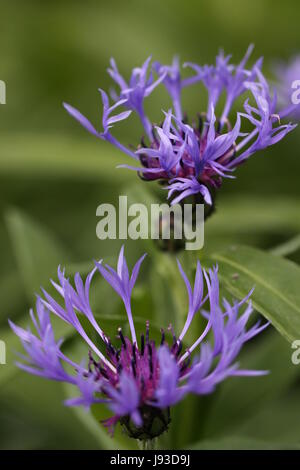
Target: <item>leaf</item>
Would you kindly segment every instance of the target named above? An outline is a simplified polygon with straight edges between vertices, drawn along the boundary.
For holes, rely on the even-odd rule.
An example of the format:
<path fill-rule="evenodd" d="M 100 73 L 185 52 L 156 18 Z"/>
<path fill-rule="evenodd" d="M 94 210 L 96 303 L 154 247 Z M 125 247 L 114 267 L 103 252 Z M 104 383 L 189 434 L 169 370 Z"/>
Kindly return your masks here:
<path fill-rule="evenodd" d="M 254 308 L 269 320 L 276 329 L 289 341 L 300 338 L 300 270 L 299 266 L 292 262 L 257 249 L 243 246 L 234 246 L 224 251 L 210 255 L 211 262 L 218 263 L 219 267 L 219 276 L 227 290 L 240 299 L 246 296 L 252 287 L 256 287 L 251 298 L 252 298 Z"/>
<path fill-rule="evenodd" d="M 127 199 L 128 208 L 134 204 L 138 205 L 142 204 L 147 210 L 148 217 L 146 219 L 143 223 L 147 224 L 148 232 L 148 239 L 138 239 L 137 242 L 141 244 L 147 253 L 152 256 L 156 254 L 157 250 L 157 240 L 151 240 L 151 225 L 153 222 L 151 218 L 151 211 L 152 205 L 157 204 L 161 204 L 154 190 L 156 185 L 145 185 L 141 180 L 137 180 L 135 183 L 125 184 L 122 188 L 122 194 L 126 195 Z M 136 216 L 140 216 L 138 208 L 137 209 L 137 215 L 128 217 L 128 225 Z M 163 191 L 160 187 L 160 190 L 163 194 Z"/>
<path fill-rule="evenodd" d="M 300 370 L 290 362 L 291 350 L 288 344 L 275 330 L 271 329 L 245 345 L 238 358 L 241 368 L 260 370 L 269 370 L 269 374 L 263 377 L 252 378 L 242 377 L 229 378 L 220 384 L 213 393 L 204 396 L 190 395 L 172 409 L 171 414 L 172 422 L 169 433 L 162 438 L 166 448 L 170 447 L 179 449 L 185 447 L 201 440 L 214 440 L 230 435 L 238 435 L 242 432 L 245 422 L 266 408 L 266 399 L 268 404 L 272 403 L 285 393 L 300 375 Z M 262 433 L 264 427 L 261 423 Z M 181 433 L 184 427 L 185 432 Z"/>
<path fill-rule="evenodd" d="M 98 447 L 102 449 L 121 449 L 136 448 L 136 444 L 134 440 L 128 438 L 122 431 L 118 425 L 113 438 L 109 435 L 108 431 L 101 422 L 114 414 L 103 404 L 93 405 L 89 411 L 87 411 L 81 407 L 70 407 L 70 411 L 80 420 L 85 429 L 89 431 L 94 438 L 98 443 Z M 84 348 L 83 344 L 77 341 L 69 345 L 68 350 L 68 355 L 73 359 L 81 361 L 84 353 Z M 65 398 L 67 399 L 78 396 L 79 392 L 77 388 L 69 384 L 64 384 Z"/>
<path fill-rule="evenodd" d="M 113 438 L 109 437 L 108 431 L 103 425 L 102 421 L 109 418 L 114 414 L 107 406 L 100 404 L 91 407 L 89 419 L 93 420 L 95 425 L 98 429 L 97 433 L 100 435 L 101 432 L 101 444 L 104 448 L 111 449 L 125 449 L 129 450 L 132 449 L 136 450 L 138 447 L 137 440 L 131 438 L 127 435 L 122 426 L 118 423 L 115 429 Z"/>
<path fill-rule="evenodd" d="M 174 256 L 166 253 L 158 253 L 153 259 L 153 264 L 150 275 L 150 283 L 155 312 L 156 321 L 163 326 L 167 326 L 171 323 L 176 326 L 177 331 L 183 326 L 188 309 L 187 304 L 187 294 L 184 282 L 181 276 Z"/>
<path fill-rule="evenodd" d="M 1 326 L 7 324 L 7 315 L 12 319 L 24 311 L 24 304 L 26 304 L 26 298 L 25 294 L 20 286 L 22 286 L 22 279 L 20 276 L 18 271 L 16 269 L 8 271 L 0 279 L 0 296 L 1 300 L 0 317 Z"/>
<path fill-rule="evenodd" d="M 49 449 L 53 448 L 68 449 L 99 449 L 99 444 L 92 433 L 87 428 L 83 434 L 81 421 L 63 403 L 65 398 L 62 383 L 46 380 L 23 373 L 16 376 L 9 382 L 1 385 L 0 402 L 0 423 L 4 425 L 9 415 L 9 423 L 17 425 L 20 420 L 21 430 L 24 434 L 22 439 L 19 428 L 15 429 L 13 425 L 5 427 L 0 426 L 0 436 L 1 448 L 6 440 L 14 443 L 13 447 L 23 449 L 24 445 L 32 449 Z M 32 436 L 27 443 L 27 435 Z"/>
<path fill-rule="evenodd" d="M 281 256 L 285 257 L 289 255 L 294 253 L 300 249 L 300 234 L 283 243 L 273 248 L 269 251 L 272 254 L 276 256 Z"/>
<path fill-rule="evenodd" d="M 36 290 L 44 283 L 49 283 L 49 277 L 55 273 L 58 265 L 64 263 L 68 257 L 58 240 L 41 225 L 27 215 L 16 209 L 10 209 L 6 214 L 5 218 L 17 264 L 29 300 L 32 301 Z"/>
<path fill-rule="evenodd" d="M 274 402 L 287 391 L 300 374 L 300 369 L 291 363 L 291 349 L 286 341 L 274 329 L 263 333 L 244 347 L 238 359 L 242 369 L 268 370 L 269 374 L 265 376 L 256 378 L 238 377 L 229 378 L 219 386 L 214 394 L 215 399 L 211 405 L 203 427 L 197 435 L 195 431 L 195 438 L 213 439 L 217 436 L 226 436 L 232 434 L 238 435 L 242 430 L 245 423 L 250 418 L 255 416 L 265 409 L 266 405 Z M 261 424 L 263 433 L 264 424 Z"/>
<path fill-rule="evenodd" d="M 208 219 L 205 225 L 205 253 L 228 248 L 228 244 L 239 244 L 263 247 L 269 248 L 288 238 L 299 234 L 300 229 L 299 208 L 299 200 L 286 197 L 256 197 L 251 193 L 251 197 L 242 195 L 238 197 L 223 197 L 217 200 L 216 211 L 214 216 Z"/>
<path fill-rule="evenodd" d="M 297 388 L 286 393 L 275 401 L 266 403 L 264 407 L 257 413 L 250 417 L 239 430 L 241 434 L 255 437 L 259 439 L 266 439 L 272 442 L 282 442 L 283 446 L 289 445 L 289 449 L 297 443 L 300 447 L 300 441 L 299 437 L 300 429 L 299 385 Z"/>
<path fill-rule="evenodd" d="M 111 450 L 124 448 L 120 442 L 116 439 L 110 437 L 107 431 L 101 423 L 97 420 L 96 420 L 91 411 L 87 411 L 80 407 L 71 407 L 70 410 L 76 416 L 78 420 L 83 426 L 86 431 L 93 436 L 93 437 L 98 444 L 98 448 Z M 64 390 L 66 399 L 71 397 L 73 392 L 73 387 L 68 384 L 64 384 Z"/>
<path fill-rule="evenodd" d="M 216 215 L 207 220 L 207 233 L 211 235 L 220 231 L 224 234 L 241 234 L 276 231 L 285 230 L 294 230 L 298 232 L 300 228 L 299 211 L 299 199 L 279 196 L 275 197 L 263 197 L 256 196 L 251 193 L 250 197 L 246 195 L 241 195 L 238 197 L 224 197 L 217 201 Z"/>
<path fill-rule="evenodd" d="M 38 134 L 33 135 L 20 133 L 13 136 L 9 135 L 2 135 L 1 140 L 1 151 L 5 158 L 0 158 L 0 170 L 2 174 L 9 175 L 27 175 L 39 177 L 44 174 L 48 179 L 62 177 L 91 181 L 98 181 L 102 174 L 107 178 L 111 178 L 114 182 L 119 183 L 124 180 L 124 173 L 126 170 L 115 169 L 117 165 L 126 162 L 126 158 L 122 153 L 115 149 L 110 145 L 89 136 L 84 140 L 72 137 L 68 137 L 60 135 L 53 136 Z M 126 176 L 127 180 L 137 178 L 133 172 L 127 171 Z"/>
<path fill-rule="evenodd" d="M 214 440 L 204 440 L 187 447 L 185 449 L 194 450 L 263 450 L 300 449 L 300 444 L 294 441 L 294 444 L 283 444 L 282 442 L 262 440 L 246 436 L 234 435 L 222 438 Z"/>

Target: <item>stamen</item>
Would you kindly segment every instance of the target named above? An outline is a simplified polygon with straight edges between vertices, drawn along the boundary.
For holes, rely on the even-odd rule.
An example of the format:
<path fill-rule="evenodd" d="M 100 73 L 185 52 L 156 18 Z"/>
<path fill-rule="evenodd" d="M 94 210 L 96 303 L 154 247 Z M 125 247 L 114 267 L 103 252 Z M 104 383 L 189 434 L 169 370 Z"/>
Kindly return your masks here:
<path fill-rule="evenodd" d="M 99 370 L 101 374 L 104 378 L 109 379 L 109 377 L 106 370 L 104 368 L 100 367 Z"/>
<path fill-rule="evenodd" d="M 132 358 L 131 363 L 131 365 L 134 377 L 136 378 L 136 363 L 134 359 L 135 358 Z"/>
<path fill-rule="evenodd" d="M 145 341 L 144 334 L 141 334 L 141 354 L 143 357 L 144 353 L 145 345 Z"/>
<path fill-rule="evenodd" d="M 161 341 L 160 345 L 162 346 L 164 344 L 165 340 L 165 333 L 163 328 L 161 328 Z"/>
<path fill-rule="evenodd" d="M 171 331 L 173 338 L 173 347 L 176 344 L 177 340 L 174 329 L 171 323 L 168 328 L 169 331 Z"/>
<path fill-rule="evenodd" d="M 199 114 L 197 115 L 198 119 L 198 130 L 199 134 L 201 134 L 203 129 L 203 119 L 201 115 Z"/>
<path fill-rule="evenodd" d="M 181 341 L 179 340 L 177 343 L 178 348 L 176 352 L 176 356 L 177 358 L 180 354 L 182 350 L 182 348 L 183 346 Z"/>
<path fill-rule="evenodd" d="M 188 116 L 186 112 L 185 111 L 183 117 L 182 121 L 184 124 L 188 124 Z"/>
<path fill-rule="evenodd" d="M 181 374 L 187 369 L 190 364 L 191 360 L 191 357 L 188 357 L 181 366 L 180 369 L 180 374 Z"/>
<path fill-rule="evenodd" d="M 149 341 L 149 332 L 150 324 L 148 320 L 146 322 L 146 342 L 148 345 Z"/>
<path fill-rule="evenodd" d="M 134 363 L 136 363 L 136 344 L 133 344 L 132 349 L 132 351 Z"/>
<path fill-rule="evenodd" d="M 92 368 L 91 366 L 93 365 L 95 369 L 99 369 L 99 365 L 94 359 L 92 355 L 92 353 L 90 349 L 88 353 L 89 358 L 89 362 L 88 367 L 89 372 L 92 372 Z"/>
<path fill-rule="evenodd" d="M 116 359 L 118 362 L 120 358 L 120 356 L 121 350 L 119 349 L 117 349 L 115 353 Z"/>
<path fill-rule="evenodd" d="M 88 351 L 89 360 L 94 366 L 96 363 L 96 362 L 93 357 L 92 354 L 91 350 Z"/>
<path fill-rule="evenodd" d="M 150 343 L 147 344 L 148 349 L 149 357 L 148 357 L 150 373 L 150 378 L 152 378 L 153 374 L 153 360 L 152 351 L 152 347 Z"/>
<path fill-rule="evenodd" d="M 152 135 L 152 136 L 157 145 L 159 144 L 159 142 L 157 138 L 156 130 L 154 125 L 152 125 L 152 131 L 151 129 Z"/>
<path fill-rule="evenodd" d="M 119 327 L 118 330 L 119 337 L 125 350 L 126 350 L 127 346 L 125 339 L 123 335 L 121 327 Z"/>
<path fill-rule="evenodd" d="M 114 347 L 110 341 L 109 337 L 108 339 L 108 342 L 106 343 L 107 349 L 108 353 L 109 352 L 113 355 L 115 355 L 116 351 Z"/>

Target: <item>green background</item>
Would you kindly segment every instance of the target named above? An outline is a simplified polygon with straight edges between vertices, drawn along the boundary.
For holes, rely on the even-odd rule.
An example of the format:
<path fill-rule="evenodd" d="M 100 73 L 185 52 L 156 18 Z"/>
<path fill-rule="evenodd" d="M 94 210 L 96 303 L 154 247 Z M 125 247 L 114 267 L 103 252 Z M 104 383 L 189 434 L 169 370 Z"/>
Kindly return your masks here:
<path fill-rule="evenodd" d="M 212 63 L 220 47 L 233 55 L 233 61 L 238 63 L 250 43 L 256 43 L 251 63 L 263 54 L 265 74 L 270 77 L 273 60 L 287 58 L 296 53 L 300 43 L 299 30 L 300 5 L 298 1 L 254 0 L 170 1 L 30 1 L 0 0 L 0 77 L 7 85 L 7 104 L 0 106 L 0 238 L 1 247 L 0 272 L 0 338 L 7 342 L 7 365 L 0 365 L 0 449 L 33 448 L 101 448 L 136 445 L 118 432 L 117 440 L 110 439 L 89 414 L 64 408 L 61 403 L 68 393 L 63 386 L 26 375 L 15 368 L 13 351 L 18 344 L 7 329 L 7 317 L 26 324 L 28 310 L 40 285 L 47 287 L 50 276 L 55 276 L 55 268 L 60 262 L 72 272 L 78 267 L 84 274 L 93 259 L 104 257 L 114 263 L 121 241 L 101 241 L 96 238 L 96 207 L 103 202 L 116 202 L 119 194 L 129 194 L 132 201 L 141 202 L 150 197 L 155 188 L 140 181 L 133 172 L 114 168 L 119 163 L 130 163 L 127 157 L 107 144 L 86 133 L 63 109 L 62 102 L 66 101 L 78 108 L 101 128 L 101 100 L 97 88 L 109 89 L 111 82 L 106 70 L 111 56 L 115 58 L 120 69 L 127 77 L 133 67 L 139 65 L 151 54 L 154 60 L 170 63 L 175 53 L 184 61 Z M 290 364 L 290 345 L 272 329 L 245 350 L 246 362 L 273 370 L 270 377 L 261 379 L 233 379 L 221 386 L 212 397 L 189 399 L 175 409 L 172 429 L 161 445 L 173 447 L 193 446 L 203 448 L 282 448 L 297 447 L 300 439 L 299 370 Z M 299 207 L 300 131 L 297 129 L 277 145 L 253 157 L 237 171 L 237 179 L 225 181 L 219 195 L 216 215 L 206 224 L 205 249 L 209 252 L 237 242 L 268 250 L 299 234 L 300 228 Z M 139 317 L 182 322 L 185 313 L 180 307 L 186 300 L 172 295 L 174 259 L 155 255 L 152 245 L 146 244 L 153 255 L 146 263 L 133 300 Z M 113 331 L 125 315 L 118 300 L 98 279 L 93 298 L 101 322 Z M 160 122 L 162 110 L 171 106 L 167 95 L 157 89 L 147 101 L 147 110 L 153 121 Z M 184 109 L 192 116 L 205 109 L 205 94 L 196 86 L 184 95 Z M 125 143 L 138 144 L 141 132 L 140 124 L 134 119 L 120 125 L 119 135 Z M 128 240 L 126 250 L 131 264 L 145 249 L 145 244 Z M 81 358 L 86 353 L 84 347 L 68 336 L 68 347 Z M 291 256 L 297 263 L 300 259 L 297 249 Z M 113 322 L 106 319 L 116 316 Z"/>

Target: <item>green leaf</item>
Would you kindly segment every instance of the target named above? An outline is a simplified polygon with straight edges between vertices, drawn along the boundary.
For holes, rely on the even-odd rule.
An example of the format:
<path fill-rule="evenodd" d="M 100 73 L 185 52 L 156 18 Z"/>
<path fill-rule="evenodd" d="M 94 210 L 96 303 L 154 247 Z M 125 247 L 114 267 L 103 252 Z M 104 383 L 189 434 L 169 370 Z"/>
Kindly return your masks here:
<path fill-rule="evenodd" d="M 91 411 L 87 411 L 81 407 L 71 407 L 70 410 L 77 418 L 83 427 L 95 440 L 98 444 L 98 448 L 111 450 L 124 448 L 122 444 L 116 439 L 109 436 L 108 432 L 100 422 L 100 420 L 93 415 Z M 64 384 L 65 399 L 67 399 L 74 395 L 73 387 L 69 384 Z"/>
<path fill-rule="evenodd" d="M 116 427 L 114 437 L 109 436 L 108 430 L 103 425 L 102 421 L 113 415 L 113 414 L 105 404 L 97 404 L 92 406 L 88 412 L 81 407 L 71 407 L 70 409 L 80 421 L 84 427 L 93 437 L 98 443 L 98 447 L 102 449 L 122 449 L 137 448 L 136 443 L 133 439 L 128 438 L 122 431 L 119 425 Z M 84 356 L 84 354 L 87 354 L 87 349 L 82 342 L 74 341 L 68 345 L 67 351 L 69 356 L 80 362 Z M 78 396 L 79 392 L 77 388 L 69 384 L 64 384 L 65 399 Z"/>
<path fill-rule="evenodd" d="M 63 387 L 61 383 L 42 379 L 25 373 L 20 373 L 12 378 L 8 383 L 1 384 L 0 403 L 0 447 L 5 446 L 5 440 L 14 442 L 13 448 L 24 448 L 24 445 L 32 449 L 70 448 L 99 449 L 99 444 L 92 432 L 88 429 L 82 430 L 82 423 L 74 413 L 63 404 L 65 397 Z M 24 434 L 22 439 L 18 424 L 20 420 L 21 430 Z M 5 421 L 8 421 L 8 426 L 4 427 Z M 30 440 L 26 439 L 29 434 Z"/>
<path fill-rule="evenodd" d="M 254 438 L 246 436 L 234 435 L 233 436 L 225 437 L 219 439 L 213 440 L 204 440 L 187 447 L 187 449 L 192 450 L 275 450 L 300 449 L 300 443 L 296 442 L 287 444 L 287 443 L 278 442 L 274 441 L 273 442 Z"/>
<path fill-rule="evenodd" d="M 299 199 L 279 196 L 275 197 L 263 197 L 256 196 L 251 193 L 251 196 L 245 195 L 239 195 L 239 197 L 224 197 L 217 201 L 216 214 L 207 221 L 206 234 L 211 235 L 220 231 L 224 234 L 237 234 L 237 238 L 250 233 L 255 234 L 258 232 L 270 233 L 272 231 L 278 232 L 282 230 L 286 233 L 287 230 L 294 230 L 298 233 L 300 228 L 299 211 Z"/>
<path fill-rule="evenodd" d="M 9 315 L 10 318 L 14 318 L 24 311 L 24 306 L 26 303 L 26 296 L 23 290 L 20 286 L 22 286 L 22 279 L 20 276 L 18 271 L 15 268 L 14 270 L 8 271 L 0 279 L 0 295 L 1 301 L 0 314 L 0 318 L 1 324 L 7 325 L 7 316 Z"/>
<path fill-rule="evenodd" d="M 269 375 L 255 378 L 237 377 L 230 378 L 220 384 L 212 394 L 206 396 L 190 395 L 171 410 L 172 421 L 168 435 L 164 437 L 166 447 L 181 448 L 202 440 L 215 440 L 230 435 L 238 435 L 242 432 L 245 422 L 266 408 L 266 399 L 268 404 L 272 403 L 285 393 L 298 377 L 300 373 L 300 369 L 291 363 L 291 350 L 288 344 L 275 330 L 271 329 L 246 344 L 238 358 L 241 368 L 257 370 L 269 370 Z M 262 434 L 265 426 L 261 423 Z M 183 434 L 181 431 L 183 426 L 186 430 Z"/>
<path fill-rule="evenodd" d="M 275 247 L 270 250 L 270 253 L 277 256 L 284 256 L 284 257 L 294 253 L 300 249 L 300 234 L 283 243 Z"/>
<path fill-rule="evenodd" d="M 238 431 L 243 435 L 252 436 L 258 439 L 266 439 L 271 442 L 282 442 L 283 448 L 287 445 L 291 448 L 297 443 L 298 449 L 300 445 L 300 418 L 299 395 L 299 386 L 294 389 L 289 391 L 275 401 L 266 403 L 259 413 L 253 414 Z"/>
<path fill-rule="evenodd" d="M 244 401 L 244 397 L 235 393 L 231 401 L 238 405 L 237 412 L 239 411 L 242 416 L 243 423 L 233 429 L 229 427 L 221 436 L 204 438 L 204 439 L 190 445 L 189 448 L 194 449 L 300 449 L 300 443 L 299 435 L 300 427 L 299 389 L 286 393 L 282 396 L 282 387 L 280 386 L 281 396 L 274 401 L 268 392 L 264 394 L 264 406 L 260 406 L 258 412 L 253 405 L 248 409 L 245 402 L 243 407 L 240 406 L 240 400 Z M 223 409 L 226 408 L 227 401 L 224 401 L 224 396 L 220 397 L 220 406 L 219 411 L 222 415 L 221 400 Z M 215 427 L 218 434 L 219 428 L 219 420 L 216 415 Z M 227 422 L 230 423 L 230 416 L 227 412 Z M 254 387 L 251 387 L 250 394 L 251 394 Z"/>
<path fill-rule="evenodd" d="M 55 273 L 58 265 L 65 263 L 68 257 L 58 240 L 41 225 L 27 215 L 16 209 L 10 209 L 6 214 L 6 221 L 16 261 L 28 298 L 31 301 L 34 297 L 35 291 L 39 289 L 41 285 L 49 283 L 49 277 Z"/>
<path fill-rule="evenodd" d="M 22 177 L 27 175 L 39 177 L 43 175 L 56 180 L 59 177 L 65 177 L 69 179 L 77 179 L 91 181 L 98 181 L 104 174 L 106 179 L 109 178 L 118 183 L 124 180 L 124 170 L 117 170 L 116 166 L 121 163 L 124 163 L 124 156 L 110 145 L 88 136 L 84 140 L 72 137 L 68 137 L 60 135 L 51 136 L 39 133 L 34 135 L 20 133 L 12 135 L 2 135 L 1 140 L 1 151 L 5 158 L 0 158 L 0 170 L 2 174 L 9 175 L 22 175 Z M 127 171 L 126 176 L 127 180 L 137 178 L 133 172 Z"/>
<path fill-rule="evenodd" d="M 263 333 L 244 347 L 238 359 L 242 369 L 269 370 L 269 375 L 254 378 L 242 377 L 229 378 L 219 386 L 214 394 L 215 398 L 210 407 L 206 421 L 197 436 L 207 439 L 234 434 L 239 435 L 246 421 L 259 413 L 269 404 L 274 402 L 287 391 L 300 374 L 300 369 L 291 363 L 291 349 L 286 341 L 276 331 L 272 329 Z"/>
<path fill-rule="evenodd" d="M 176 326 L 177 331 L 183 325 L 187 311 L 187 294 L 184 282 L 181 276 L 174 256 L 166 253 L 157 253 L 153 258 L 153 263 L 150 275 L 150 284 L 157 322 L 163 326 L 167 326 L 171 323 Z"/>
<path fill-rule="evenodd" d="M 242 246 L 234 246 L 226 250 L 211 255 L 210 262 L 218 263 L 219 267 L 219 276 L 227 290 L 240 299 L 246 296 L 252 287 L 256 287 L 251 298 L 252 298 L 254 308 L 269 320 L 276 329 L 289 341 L 300 338 L 300 270 L 299 266 L 292 262 L 254 248 Z"/>
<path fill-rule="evenodd" d="M 217 250 L 225 249 L 231 244 L 238 244 L 265 247 L 269 248 L 278 244 L 287 239 L 299 234 L 300 229 L 299 208 L 299 199 L 284 197 L 258 197 L 251 194 L 250 198 L 247 194 L 236 197 L 221 197 L 217 200 L 216 211 L 213 217 L 209 218 L 205 225 L 205 247 L 203 251 L 211 253 Z"/>

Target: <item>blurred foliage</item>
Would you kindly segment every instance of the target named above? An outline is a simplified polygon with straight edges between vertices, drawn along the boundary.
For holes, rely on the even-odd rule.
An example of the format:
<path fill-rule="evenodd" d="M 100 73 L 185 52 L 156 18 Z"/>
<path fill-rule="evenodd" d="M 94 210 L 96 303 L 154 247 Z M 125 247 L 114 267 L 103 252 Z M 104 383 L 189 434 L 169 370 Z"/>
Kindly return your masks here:
<path fill-rule="evenodd" d="M 0 367 L 0 449 L 37 449 L 135 447 L 134 443 L 118 432 L 115 440 L 111 439 L 89 413 L 65 408 L 61 403 L 71 391 L 58 384 L 27 376 L 14 367 L 14 351 L 19 344 L 7 327 L 7 317 L 26 325 L 28 321 L 27 312 L 41 284 L 46 287 L 58 264 L 66 264 L 68 272 L 87 272 L 93 259 L 103 257 L 115 260 L 120 241 L 99 241 L 96 237 L 96 207 L 102 202 L 117 202 L 118 194 L 128 194 L 136 203 L 162 196 L 154 185 L 146 185 L 131 172 L 114 168 L 119 163 L 129 162 L 125 155 L 89 135 L 68 116 L 62 107 L 63 100 L 72 103 L 100 126 L 101 104 L 98 86 L 108 90 L 111 83 L 106 71 L 110 57 L 114 56 L 125 76 L 151 53 L 155 60 L 170 63 L 175 53 L 184 61 L 212 62 L 220 46 L 238 62 L 251 42 L 256 44 L 253 59 L 265 55 L 264 71 L 269 77 L 273 59 L 290 57 L 299 47 L 299 1 L 255 0 L 248 2 L 233 0 L 142 1 L 56 0 L 2 0 L 0 40 L 1 78 L 7 84 L 7 104 L 0 107 L 0 238 L 1 248 L 0 281 L 0 338 L 8 342 L 7 365 Z M 260 261 L 260 277 L 272 284 L 273 267 L 267 268 L 271 255 L 261 258 L 259 248 L 271 251 L 277 256 L 286 256 L 293 262 L 300 262 L 299 234 L 300 230 L 299 146 L 300 134 L 297 130 L 276 146 L 256 156 L 237 171 L 237 179 L 224 182 L 218 197 L 216 214 L 206 223 L 205 248 L 199 255 L 206 263 L 219 262 L 224 292 L 241 296 L 252 282 L 242 270 Z M 246 347 L 241 359 L 244 367 L 270 368 L 271 375 L 257 379 L 229 379 L 210 397 L 187 399 L 173 410 L 173 428 L 161 439 L 161 445 L 167 447 L 226 448 L 299 448 L 299 369 L 290 362 L 291 345 L 272 329 Z M 128 241 L 125 246 L 129 262 L 133 262 L 145 249 L 151 254 L 142 271 L 140 281 L 134 294 L 134 310 L 139 318 L 138 329 L 143 327 L 144 319 L 151 318 L 153 324 L 183 323 L 184 317 L 185 292 L 175 269 L 175 260 L 167 256 L 156 256 L 152 242 Z M 286 335 L 294 337 L 298 331 L 297 309 L 291 307 L 299 295 L 285 260 L 273 260 L 278 279 L 271 289 L 280 299 L 272 298 L 269 304 L 265 302 L 263 285 L 257 288 L 256 308 L 259 312 L 282 317 L 285 309 L 293 324 Z M 93 303 L 103 327 L 114 329 L 125 320 L 124 310 L 107 285 L 98 280 L 93 289 Z M 250 255 L 246 248 L 240 261 L 241 278 L 233 282 L 226 247 L 236 243 L 256 247 Z M 161 120 L 161 109 L 168 109 L 169 103 L 167 95 L 158 90 L 147 100 L 147 110 L 155 123 Z M 195 87 L 184 94 L 184 107 L 191 116 L 203 108 L 205 96 Z M 119 136 L 126 142 L 137 144 L 141 132 L 138 123 L 134 119 L 120 126 Z M 81 358 L 85 351 L 62 322 L 58 334 L 67 337 L 65 347 Z M 186 268 L 194 266 L 196 254 L 181 255 Z M 283 278 L 289 300 L 280 298 Z"/>

